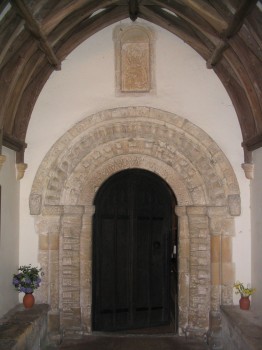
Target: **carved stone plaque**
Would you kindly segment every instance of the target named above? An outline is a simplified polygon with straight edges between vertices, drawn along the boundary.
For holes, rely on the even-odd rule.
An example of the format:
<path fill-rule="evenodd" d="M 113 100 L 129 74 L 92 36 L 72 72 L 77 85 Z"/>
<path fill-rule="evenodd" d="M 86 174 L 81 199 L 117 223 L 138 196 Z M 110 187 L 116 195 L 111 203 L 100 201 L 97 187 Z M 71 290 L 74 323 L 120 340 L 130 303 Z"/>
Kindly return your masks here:
<path fill-rule="evenodd" d="M 121 90 L 124 92 L 140 91 L 145 92 L 150 90 L 150 64 L 149 43 L 126 43 L 122 46 L 121 57 Z"/>
<path fill-rule="evenodd" d="M 128 94 L 132 93 L 136 94 L 147 93 L 152 93 L 154 90 L 154 37 L 152 29 L 144 25 L 135 25 L 133 24 L 128 26 L 124 25 L 117 26 L 114 32 L 115 50 L 115 60 L 116 64 L 115 68 L 116 76 L 116 92 L 120 94 Z"/>

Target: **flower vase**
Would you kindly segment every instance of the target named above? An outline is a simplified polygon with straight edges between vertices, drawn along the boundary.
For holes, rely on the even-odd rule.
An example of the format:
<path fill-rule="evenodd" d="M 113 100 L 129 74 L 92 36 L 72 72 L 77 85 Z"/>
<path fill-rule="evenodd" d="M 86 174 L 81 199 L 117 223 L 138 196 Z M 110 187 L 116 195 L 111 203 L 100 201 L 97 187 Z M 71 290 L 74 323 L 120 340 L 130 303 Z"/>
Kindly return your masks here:
<path fill-rule="evenodd" d="M 26 293 L 23 298 L 23 303 L 24 307 L 28 309 L 33 307 L 34 303 L 35 303 L 35 299 L 33 294 L 31 293 Z"/>
<path fill-rule="evenodd" d="M 240 301 L 239 299 L 240 309 L 245 310 L 249 310 L 250 306 L 250 301 L 249 296 L 245 297 L 241 296 L 241 297 Z"/>

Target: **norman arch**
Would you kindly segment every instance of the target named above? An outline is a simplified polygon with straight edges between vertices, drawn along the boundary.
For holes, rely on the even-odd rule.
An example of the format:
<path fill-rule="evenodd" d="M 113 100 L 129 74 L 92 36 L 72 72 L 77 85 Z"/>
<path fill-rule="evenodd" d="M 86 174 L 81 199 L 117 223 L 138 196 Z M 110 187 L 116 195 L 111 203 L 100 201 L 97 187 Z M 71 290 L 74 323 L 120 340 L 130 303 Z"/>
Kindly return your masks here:
<path fill-rule="evenodd" d="M 176 213 L 179 219 L 179 333 L 205 335 L 210 327 L 210 316 L 215 317 L 219 311 L 219 305 L 232 303 L 232 284 L 234 280 L 234 267 L 231 256 L 231 238 L 234 233 L 234 216 L 240 215 L 240 197 L 238 184 L 233 169 L 224 154 L 212 139 L 202 130 L 187 120 L 167 112 L 147 107 L 128 107 L 103 111 L 88 117 L 76 125 L 60 138 L 47 154 L 40 166 L 33 183 L 30 198 L 30 214 L 35 215 L 36 229 L 39 236 L 39 260 L 43 268 L 47 273 L 37 296 L 40 301 L 50 303 L 50 330 L 56 332 L 91 331 L 92 281 L 92 219 L 94 211 L 93 201 L 97 190 L 110 176 L 122 170 L 134 168 L 148 170 L 157 174 L 167 183 L 175 194 L 178 202 Z"/>

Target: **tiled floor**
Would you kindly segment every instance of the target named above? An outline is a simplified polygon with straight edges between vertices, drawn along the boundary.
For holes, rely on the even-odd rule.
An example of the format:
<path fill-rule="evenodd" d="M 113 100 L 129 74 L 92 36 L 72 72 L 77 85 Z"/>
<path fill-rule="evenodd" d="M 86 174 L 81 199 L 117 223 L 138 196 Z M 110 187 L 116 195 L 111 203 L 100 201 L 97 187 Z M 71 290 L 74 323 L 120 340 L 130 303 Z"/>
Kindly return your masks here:
<path fill-rule="evenodd" d="M 175 336 L 169 335 L 91 335 L 87 336 L 81 340 L 65 340 L 59 349 L 64 350 L 74 349 L 75 350 L 207 350 L 208 348 L 206 344 L 195 340 L 188 340 L 182 337 Z"/>

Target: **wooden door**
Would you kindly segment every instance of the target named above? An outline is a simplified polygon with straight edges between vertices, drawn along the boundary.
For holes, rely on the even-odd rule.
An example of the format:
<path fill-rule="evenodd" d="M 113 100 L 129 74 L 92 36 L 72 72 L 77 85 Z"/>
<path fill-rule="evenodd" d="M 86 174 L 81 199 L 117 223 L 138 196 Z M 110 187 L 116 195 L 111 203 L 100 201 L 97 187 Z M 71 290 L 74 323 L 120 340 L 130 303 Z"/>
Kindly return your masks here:
<path fill-rule="evenodd" d="M 94 217 L 93 258 L 93 330 L 116 330 L 149 327 L 163 325 L 169 323 L 170 317 L 170 265 L 171 245 L 170 241 L 172 222 L 172 197 L 166 184 L 159 178 L 150 172 L 139 170 L 127 170 L 115 175 L 106 182 L 99 191 L 95 200 L 96 212 Z"/>

